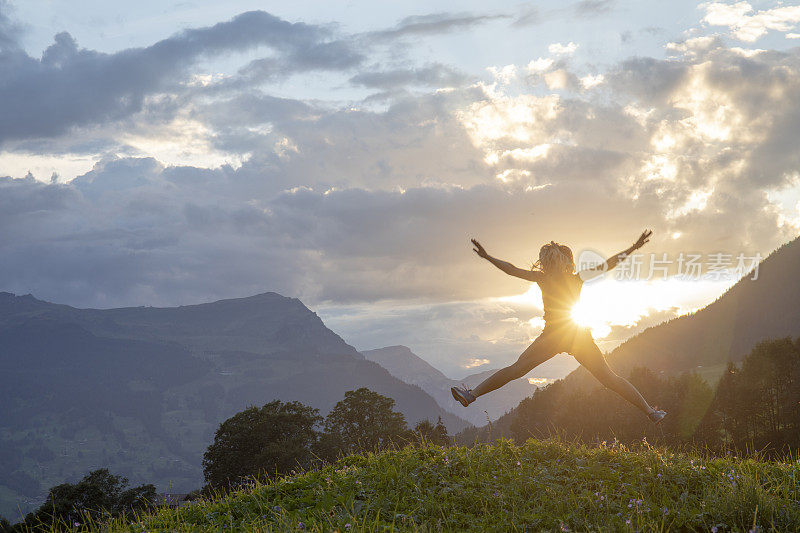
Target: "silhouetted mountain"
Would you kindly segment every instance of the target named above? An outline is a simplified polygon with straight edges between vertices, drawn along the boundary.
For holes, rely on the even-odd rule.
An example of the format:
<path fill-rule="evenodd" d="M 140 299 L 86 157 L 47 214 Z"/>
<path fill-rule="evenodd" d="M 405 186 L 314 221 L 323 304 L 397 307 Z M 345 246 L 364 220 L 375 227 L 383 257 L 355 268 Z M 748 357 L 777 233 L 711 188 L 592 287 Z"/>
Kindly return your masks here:
<path fill-rule="evenodd" d="M 410 384 L 417 385 L 433 397 L 444 408 L 477 425 L 485 425 L 487 413 L 493 420 L 515 407 L 523 399 L 535 393 L 536 386 L 530 384 L 525 378 L 513 381 L 491 394 L 481 397 L 467 409 L 453 399 L 449 389 L 453 386 L 465 384 L 472 389 L 496 370 L 490 369 L 470 375 L 461 380 L 450 379 L 434 367 L 415 354 L 406 346 L 392 346 L 384 348 L 361 352 L 367 359 L 376 362 L 385 368 L 394 376 Z"/>
<path fill-rule="evenodd" d="M 379 365 L 366 359 L 321 322 L 320 318 L 298 300 L 271 293 L 250 297 L 172 308 L 80 309 L 0 292 L 0 406 L 0 514 L 16 519 L 18 505 L 24 512 L 37 505 L 49 487 L 65 481 L 75 481 L 94 468 L 107 467 L 128 477 L 133 484 L 155 483 L 160 490 L 189 491 L 202 485 L 201 458 L 220 422 L 250 405 L 262 405 L 274 399 L 302 401 L 326 414 L 346 391 L 366 387 L 392 398 L 409 423 L 440 417 L 452 432 L 463 429 L 468 423 L 445 410 L 420 388 L 397 379 Z"/>

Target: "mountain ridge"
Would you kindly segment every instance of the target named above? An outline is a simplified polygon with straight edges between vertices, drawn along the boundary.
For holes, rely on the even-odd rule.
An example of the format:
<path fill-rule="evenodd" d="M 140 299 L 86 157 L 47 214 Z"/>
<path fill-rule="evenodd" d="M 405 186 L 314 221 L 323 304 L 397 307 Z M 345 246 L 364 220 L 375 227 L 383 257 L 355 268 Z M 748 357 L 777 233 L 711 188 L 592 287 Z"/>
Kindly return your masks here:
<path fill-rule="evenodd" d="M 531 384 L 524 378 L 512 381 L 504 387 L 478 399 L 468 410 L 452 398 L 450 388 L 464 384 L 472 389 L 496 369 L 487 369 L 467 376 L 459 380 L 449 378 L 405 346 L 396 345 L 362 352 L 365 358 L 376 362 L 388 370 L 391 374 L 407 383 L 417 385 L 429 394 L 445 409 L 464 418 L 475 425 L 481 425 L 485 423 L 487 415 L 492 419 L 496 419 L 515 407 L 523 399 L 533 394 L 537 387 Z"/>

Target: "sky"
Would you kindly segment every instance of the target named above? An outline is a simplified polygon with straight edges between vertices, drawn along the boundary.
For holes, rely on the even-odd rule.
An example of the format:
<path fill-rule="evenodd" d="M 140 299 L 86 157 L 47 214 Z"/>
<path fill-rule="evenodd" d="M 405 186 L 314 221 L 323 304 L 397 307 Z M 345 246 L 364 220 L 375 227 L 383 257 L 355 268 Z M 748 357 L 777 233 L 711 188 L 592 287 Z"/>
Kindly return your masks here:
<path fill-rule="evenodd" d="M 591 327 L 601 349 L 609 350 L 638 331 L 710 303 L 774 249 L 798 235 L 800 219 L 800 7 L 787 2 L 688 2 L 588 0 L 570 2 L 390 2 L 154 2 L 0 1 L 0 290 L 80 307 L 165 306 L 192 304 L 271 291 L 299 298 L 349 343 L 362 350 L 402 343 L 453 378 L 512 362 L 543 327 L 539 288 L 503 274 L 472 253 L 469 238 L 479 238 L 490 254 L 527 268 L 550 239 L 570 245 L 581 263 L 595 261 L 627 248 L 646 227 L 655 232 L 641 255 L 586 286 L 576 317 Z M 532 372 L 528 377 L 556 379 L 577 365 L 564 354 Z"/>

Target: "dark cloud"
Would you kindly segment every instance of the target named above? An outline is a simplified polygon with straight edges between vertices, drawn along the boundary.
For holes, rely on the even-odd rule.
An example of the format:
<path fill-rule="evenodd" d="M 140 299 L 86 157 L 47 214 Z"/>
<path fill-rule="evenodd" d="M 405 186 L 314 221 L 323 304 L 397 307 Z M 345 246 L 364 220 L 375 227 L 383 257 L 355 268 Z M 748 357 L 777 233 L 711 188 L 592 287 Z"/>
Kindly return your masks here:
<path fill-rule="evenodd" d="M 19 50 L 18 41 L 21 31 L 21 27 L 11 19 L 8 14 L 11 10 L 10 4 L 5 0 L 0 0 L 0 65 L 7 60 L 7 56 L 10 52 Z"/>
<path fill-rule="evenodd" d="M 635 57 L 624 61 L 606 77 L 612 87 L 626 94 L 634 96 L 644 102 L 656 102 L 663 103 L 683 81 L 690 65 L 684 62 L 671 62 L 645 57 Z"/>
<path fill-rule="evenodd" d="M 332 187 L 394 188 L 418 186 L 423 183 L 445 183 L 471 185 L 492 179 L 483 160 L 484 154 L 474 146 L 457 115 L 458 108 L 485 97 L 482 91 L 470 88 L 451 92 L 393 99 L 386 111 L 379 112 L 363 108 L 327 109 L 308 106 L 304 113 L 300 104 L 290 101 L 268 102 L 264 117 L 258 104 L 250 104 L 251 98 L 243 97 L 210 106 L 202 111 L 202 117 L 214 117 L 210 122 L 215 128 L 227 132 L 214 139 L 218 146 L 245 146 L 253 155 L 241 170 L 264 183 L 271 183 L 275 192 L 301 185 L 324 189 Z M 266 121 L 269 112 L 270 131 L 266 134 L 246 130 Z M 278 116 L 285 111 L 289 116 Z"/>
<path fill-rule="evenodd" d="M 579 16 L 589 17 L 610 12 L 616 5 L 616 0 L 581 0 L 573 5 L 575 14 Z"/>
<path fill-rule="evenodd" d="M 325 107 L 302 101 L 249 93 L 194 106 L 194 117 L 216 130 L 215 147 L 251 151 L 252 157 L 239 168 L 166 167 L 152 158 L 107 159 L 68 185 L 43 185 L 32 180 L 6 180 L 3 227 L 21 228 L 5 236 L 7 262 L 0 273 L 10 289 L 76 303 L 175 303 L 244 294 L 264 287 L 303 297 L 310 302 L 360 302 L 381 299 L 470 299 L 520 291 L 514 280 L 495 277 L 475 262 L 466 245 L 469 236 L 481 237 L 492 250 L 522 265 L 530 264 L 540 243 L 554 239 L 611 253 L 626 246 L 642 226 L 655 227 L 660 251 L 677 252 L 689 245 L 694 249 L 765 250 L 790 237 L 791 227 L 779 228 L 777 212 L 770 210 L 763 191 L 788 183 L 787 173 L 797 166 L 797 148 L 782 140 L 797 137 L 798 59 L 792 54 L 760 54 L 747 59 L 732 51 L 711 49 L 682 61 L 641 59 L 624 62 L 607 76 L 620 102 L 599 102 L 577 97 L 521 96 L 519 102 L 471 88 L 398 99 L 383 111 Z M 687 85 L 710 106 L 726 105 L 737 111 L 731 142 L 742 149 L 734 151 L 703 138 L 705 126 L 682 104 Z M 483 138 L 497 120 L 517 120 L 523 103 L 530 112 L 529 122 L 509 123 L 508 130 L 525 133 Z M 665 132 L 674 137 L 675 147 L 666 154 L 655 149 L 652 142 Z M 697 191 L 705 191 L 705 207 L 690 204 Z M 643 105 L 648 115 L 637 116 L 628 105 Z M 663 163 L 675 166 L 673 176 L 661 175 Z M 531 139 L 548 148 L 532 155 Z M 670 240 L 672 232 L 682 232 L 689 240 Z M 495 177 L 510 170 L 506 183 Z M 769 110 L 756 103 L 767 98 Z M 471 130 L 472 113 L 479 122 Z"/>
<path fill-rule="evenodd" d="M 515 18 L 511 25 L 513 27 L 524 27 L 540 23 L 543 20 L 539 9 L 534 6 L 526 6 Z"/>
<path fill-rule="evenodd" d="M 239 75 L 248 83 L 267 81 L 282 78 L 290 74 L 314 71 L 330 71 L 347 70 L 360 64 L 364 58 L 362 54 L 354 50 L 349 42 L 342 41 L 335 41 L 331 42 L 320 43 L 305 47 L 278 58 L 265 58 L 254 60 L 240 70 Z"/>
<path fill-rule="evenodd" d="M 391 40 L 429 35 L 436 35 L 469 28 L 492 21 L 510 18 L 510 16 L 505 14 L 487 15 L 476 15 L 468 13 L 436 13 L 424 15 L 405 17 L 393 28 L 369 33 L 364 35 L 369 39 L 375 41 Z"/>
<path fill-rule="evenodd" d="M 73 127 L 124 118 L 141 110 L 145 96 L 169 89 L 175 90 L 178 83 L 186 79 L 188 68 L 200 58 L 261 45 L 272 47 L 278 57 L 274 65 L 251 65 L 251 71 L 243 74 L 256 77 L 284 75 L 300 71 L 348 68 L 361 60 L 359 55 L 342 42 L 330 41 L 330 30 L 324 27 L 288 22 L 264 12 L 256 11 L 241 14 L 228 21 L 204 28 L 186 30 L 146 48 L 127 49 L 113 54 L 106 54 L 79 48 L 73 37 L 65 32 L 57 34 L 52 45 L 46 49 L 39 61 L 15 49 L 0 56 L 0 111 L 4 117 L 0 140 L 58 135 Z"/>
<path fill-rule="evenodd" d="M 433 87 L 459 86 L 467 82 L 471 78 L 459 70 L 442 64 L 436 63 L 416 68 L 361 72 L 350 79 L 351 83 L 367 87 L 383 89 L 394 89 L 404 87 L 409 85 Z"/>
<path fill-rule="evenodd" d="M 616 0 L 582 0 L 571 5 L 542 11 L 536 7 L 531 5 L 525 5 L 514 18 L 510 26 L 517 28 L 521 28 L 542 23 L 556 18 L 563 19 L 571 19 L 577 17 L 584 18 L 588 18 L 606 14 L 613 10 L 617 3 Z"/>

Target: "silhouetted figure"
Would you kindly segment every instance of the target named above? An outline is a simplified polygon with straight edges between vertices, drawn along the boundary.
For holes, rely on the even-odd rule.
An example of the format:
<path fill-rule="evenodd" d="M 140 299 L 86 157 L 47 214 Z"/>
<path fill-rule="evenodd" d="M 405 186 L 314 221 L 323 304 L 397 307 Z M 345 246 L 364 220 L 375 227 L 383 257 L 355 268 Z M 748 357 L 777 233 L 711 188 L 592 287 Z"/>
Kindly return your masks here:
<path fill-rule="evenodd" d="M 510 381 L 522 377 L 534 368 L 559 353 L 565 352 L 570 354 L 605 386 L 614 391 L 646 414 L 655 423 L 660 422 L 667 413 L 651 407 L 633 385 L 610 369 L 603 354 L 596 345 L 588 328 L 582 327 L 573 321 L 571 314 L 573 308 L 579 299 L 583 281 L 613 268 L 630 254 L 648 242 L 652 232 L 646 229 L 634 245 L 610 258 L 603 264 L 577 273 L 571 248 L 552 241 L 541 248 L 538 260 L 530 270 L 525 270 L 489 255 L 476 239 L 471 240 L 476 253 L 507 274 L 539 284 L 542 294 L 545 327 L 542 332 L 522 354 L 514 364 L 499 370 L 472 390 L 461 387 L 451 387 L 452 396 L 466 407 L 478 397 L 501 387 Z"/>

